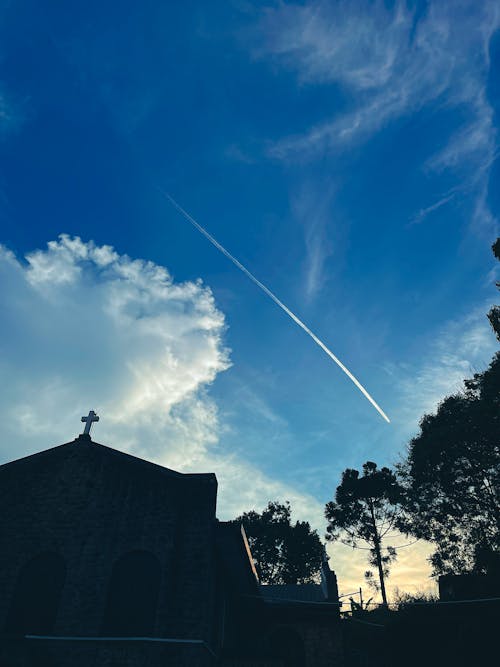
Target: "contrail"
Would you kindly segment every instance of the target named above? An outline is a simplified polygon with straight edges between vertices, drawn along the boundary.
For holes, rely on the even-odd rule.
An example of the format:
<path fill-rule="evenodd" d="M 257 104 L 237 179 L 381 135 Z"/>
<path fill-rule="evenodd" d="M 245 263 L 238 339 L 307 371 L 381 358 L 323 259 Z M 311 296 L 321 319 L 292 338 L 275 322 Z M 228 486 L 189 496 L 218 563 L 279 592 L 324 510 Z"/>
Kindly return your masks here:
<path fill-rule="evenodd" d="M 282 302 L 262 283 L 209 233 L 167 193 L 160 189 L 162 193 L 185 219 L 186 219 L 222 253 L 271 299 L 275 303 L 301 328 L 309 335 L 312 339 L 341 369 L 362 393 L 385 420 L 390 424 L 390 420 L 386 414 L 363 386 L 349 370 L 318 337 Z"/>

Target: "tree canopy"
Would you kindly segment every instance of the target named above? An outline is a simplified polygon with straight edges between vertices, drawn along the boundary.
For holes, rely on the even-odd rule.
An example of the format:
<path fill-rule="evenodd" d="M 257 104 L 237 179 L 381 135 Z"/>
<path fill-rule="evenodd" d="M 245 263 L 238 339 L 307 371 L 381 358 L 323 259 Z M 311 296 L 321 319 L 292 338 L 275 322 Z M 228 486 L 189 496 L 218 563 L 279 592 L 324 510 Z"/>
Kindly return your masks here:
<path fill-rule="evenodd" d="M 443 400 L 434 414 L 424 416 L 420 423 L 420 433 L 410 441 L 407 459 L 399 468 L 406 489 L 405 516 L 399 526 L 407 532 L 433 542 L 436 548 L 431 561 L 436 574 L 500 570 L 500 353 L 496 353 L 486 370 L 464 381 L 464 390 Z M 500 341 L 500 307 L 496 306 L 487 314 L 494 330 Z M 500 260 L 500 238 L 492 246 L 494 255 Z"/>
<path fill-rule="evenodd" d="M 394 473 L 387 467 L 378 469 L 376 463 L 368 461 L 363 466 L 363 476 L 356 469 L 347 469 L 343 472 L 341 483 L 337 488 L 334 501 L 330 501 L 325 508 L 325 515 L 328 521 L 327 532 L 327 539 L 333 541 L 339 540 L 345 544 L 357 549 L 359 540 L 366 542 L 368 546 L 368 560 L 370 565 L 377 568 L 379 583 L 376 585 L 372 570 L 368 570 L 365 574 L 368 583 L 381 591 L 383 602 L 387 603 L 385 579 L 389 574 L 389 566 L 396 558 L 396 550 L 390 545 L 383 550 L 383 540 L 394 531 L 399 515 L 400 507 L 401 489 Z"/>
<path fill-rule="evenodd" d="M 312 530 L 308 522 L 298 521 L 292 524 L 290 503 L 269 502 L 267 506 L 261 513 L 249 511 L 236 518 L 233 522 L 243 524 L 261 581 L 267 584 L 301 584 L 315 581 L 319 573 L 323 552 L 323 546 L 316 530 Z"/>
<path fill-rule="evenodd" d="M 471 571 L 485 572 L 493 568 L 500 557 L 500 354 L 497 352 L 487 370 L 465 381 L 465 391 L 443 399 L 435 414 L 425 415 L 421 421 L 419 434 L 410 441 L 407 459 L 400 469 L 406 488 L 406 513 L 400 527 L 405 531 L 434 543 L 436 548 L 431 560 L 436 575 L 451 572 L 459 573 Z"/>
<path fill-rule="evenodd" d="M 496 305 L 491 308 L 488 314 L 488 316 L 491 325 L 496 335 L 498 340 L 500 341 L 500 306 Z M 493 253 L 496 258 L 500 261 L 500 236 L 492 246 Z M 500 289 L 500 282 L 496 283 L 498 289 Z"/>

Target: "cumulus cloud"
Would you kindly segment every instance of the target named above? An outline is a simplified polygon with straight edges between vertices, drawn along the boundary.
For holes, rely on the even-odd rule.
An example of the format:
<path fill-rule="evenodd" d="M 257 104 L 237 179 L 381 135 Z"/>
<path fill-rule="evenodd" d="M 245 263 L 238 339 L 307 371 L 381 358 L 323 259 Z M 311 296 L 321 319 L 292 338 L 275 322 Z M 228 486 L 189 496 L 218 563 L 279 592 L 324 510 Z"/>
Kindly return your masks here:
<path fill-rule="evenodd" d="M 0 308 L 2 315 L 0 334 L 2 384 L 0 406 L 0 454 L 2 463 L 72 439 L 83 428 L 79 418 L 92 408 L 102 417 L 94 432 L 95 440 L 181 471 L 190 472 L 215 471 L 219 481 L 219 515 L 226 519 L 253 507 L 262 508 L 270 498 L 291 499 L 298 516 L 321 518 L 319 502 L 262 473 L 254 466 L 219 446 L 219 435 L 225 427 L 209 387 L 230 365 L 229 351 L 224 344 L 225 321 L 210 289 L 200 281 L 176 282 L 164 267 L 118 254 L 114 249 L 63 235 L 44 249 L 32 252 L 22 261 L 0 245 Z"/>
<path fill-rule="evenodd" d="M 295 517 L 307 520 L 324 535 L 325 524 L 322 501 L 281 481 L 278 472 L 272 477 L 218 440 L 226 427 L 210 391 L 211 384 L 230 367 L 230 355 L 224 343 L 225 321 L 210 289 L 199 281 L 176 282 L 164 267 L 118 254 L 113 248 L 64 236 L 20 260 L 0 245 L 0 308 L 2 313 L 0 370 L 2 381 L 0 408 L 0 454 L 2 463 L 72 439 L 83 428 L 79 418 L 92 408 L 102 416 L 93 439 L 183 472 L 215 471 L 219 482 L 218 516 L 225 520 L 251 508 L 261 510 L 270 499 L 291 500 Z M 448 326 L 430 352 L 428 363 L 420 369 L 393 368 L 402 397 L 406 396 L 407 412 L 401 420 L 419 416 L 470 372 L 470 364 L 487 356 L 487 330 L 476 313 L 470 320 Z M 340 545 L 329 545 L 332 567 L 337 571 L 343 593 L 356 589 L 362 582 L 365 551 L 354 552 Z M 408 548 L 393 571 L 392 584 L 409 591 L 414 581 L 424 582 L 429 574 L 426 544 Z M 253 396 L 251 410 L 280 430 L 288 427 L 281 417 L 270 412 L 258 396 Z"/>
<path fill-rule="evenodd" d="M 3 402 L 11 417 L 1 420 L 22 438 L 34 431 L 53 438 L 68 437 L 78 425 L 74 420 L 77 413 L 93 406 L 103 411 L 102 435 L 113 426 L 125 425 L 128 443 L 139 442 L 139 425 L 152 421 L 170 431 L 178 441 L 182 433 L 181 423 L 191 420 L 204 422 L 205 432 L 193 437 L 202 448 L 216 429 L 216 411 L 209 398 L 201 398 L 203 390 L 229 365 L 229 355 L 223 344 L 224 317 L 216 307 L 211 291 L 200 282 L 175 283 L 166 269 L 149 262 L 118 255 L 112 248 L 63 236 L 49 243 L 47 249 L 32 252 L 23 264 L 4 248 L 0 256 L 3 318 L 2 337 L 4 376 L 9 377 L 8 392 L 4 383 Z M 204 419 L 195 418 L 202 410 Z"/>

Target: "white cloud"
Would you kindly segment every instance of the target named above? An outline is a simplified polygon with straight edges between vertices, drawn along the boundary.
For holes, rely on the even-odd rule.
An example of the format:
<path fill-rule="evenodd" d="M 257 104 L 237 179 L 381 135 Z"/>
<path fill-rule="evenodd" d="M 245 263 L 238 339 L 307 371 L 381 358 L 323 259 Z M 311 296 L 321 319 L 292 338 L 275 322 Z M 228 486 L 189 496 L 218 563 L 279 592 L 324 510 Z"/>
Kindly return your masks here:
<path fill-rule="evenodd" d="M 395 412 L 395 425 L 406 437 L 416 431 L 419 420 L 426 413 L 433 413 L 442 399 L 463 389 L 463 380 L 486 368 L 492 356 L 498 349 L 498 345 L 485 314 L 489 308 L 489 304 L 484 304 L 465 317 L 448 323 L 438 332 L 428 346 L 425 359 L 422 365 L 409 364 L 391 369 L 398 390 L 400 407 Z"/>
<path fill-rule="evenodd" d="M 488 205 L 488 182 L 486 178 L 479 189 L 472 214 L 472 220 L 473 228 L 481 233 L 487 242 L 491 242 L 491 240 L 496 238 L 500 233 L 499 221 L 493 214 Z"/>
<path fill-rule="evenodd" d="M 263 11 L 258 31 L 261 41 L 257 56 L 270 58 L 282 66 L 296 72 L 300 86 L 337 84 L 343 90 L 345 109 L 295 134 L 270 143 L 267 154 L 277 160 L 310 160 L 327 153 L 338 153 L 380 131 L 392 121 L 415 113 L 427 106 L 443 110 L 458 109 L 462 124 L 444 139 L 444 145 L 428 158 L 423 168 L 429 173 L 452 171 L 457 179 L 454 190 L 466 192 L 472 197 L 471 229 L 483 236 L 498 234 L 498 222 L 487 205 L 490 168 L 496 156 L 497 136 L 492 108 L 487 96 L 486 85 L 490 65 L 489 52 L 490 40 L 500 26 L 500 5 L 494 0 L 478 3 L 473 0 L 451 3 L 432 0 L 420 14 L 415 5 L 399 0 L 390 6 L 382 1 L 344 0 L 334 3 L 323 0 L 314 0 L 304 3 L 280 3 Z M 420 223 L 428 214 L 449 200 L 444 193 L 438 199 L 438 204 L 424 207 L 412 218 Z"/>
<path fill-rule="evenodd" d="M 70 440 L 83 429 L 79 419 L 92 407 L 102 418 L 94 430 L 95 440 L 184 472 L 215 471 L 219 481 L 219 514 L 226 519 L 251 508 L 262 509 L 269 499 L 291 500 L 298 516 L 322 520 L 319 502 L 268 476 L 230 451 L 224 451 L 219 444 L 219 435 L 225 427 L 208 389 L 217 376 L 230 366 L 229 353 L 224 344 L 225 316 L 217 309 L 212 293 L 201 281 L 176 283 L 164 267 L 118 254 L 110 246 L 100 246 L 64 235 L 44 249 L 33 252 L 22 262 L 0 245 L 0 309 L 3 315 L 0 336 L 2 387 L 0 405 L 0 456 L 3 462 Z M 252 406 L 259 405 L 259 414 L 275 422 L 279 420 L 256 395 Z"/>
<path fill-rule="evenodd" d="M 37 430 L 39 437 L 66 438 L 79 426 L 74 420 L 77 413 L 94 406 L 103 411 L 102 434 L 125 423 L 129 442 L 139 441 L 141 424 L 156 423 L 176 434 L 181 434 L 184 421 L 194 421 L 201 401 L 207 411 L 203 418 L 209 432 L 198 436 L 198 445 L 210 440 L 210 432 L 216 428 L 216 410 L 210 411 L 211 401 L 201 393 L 229 363 L 229 355 L 223 344 L 224 317 L 216 307 L 210 290 L 199 282 L 174 283 L 167 270 L 152 263 L 120 256 L 108 246 L 98 247 L 63 235 L 44 250 L 30 253 L 23 264 L 4 248 L 0 256 L 3 323 L 1 334 L 3 353 L 3 376 L 9 378 L 2 399 L 5 413 L 2 423 L 19 436 L 23 450 L 29 449 L 32 432 Z M 185 411 L 183 420 L 174 412 L 180 405 Z"/>
<path fill-rule="evenodd" d="M 297 70 L 300 80 L 305 83 L 326 83 L 339 81 L 360 90 L 369 90 L 379 88 L 387 83 L 392 77 L 397 57 L 406 45 L 413 14 L 401 3 L 394 13 L 379 2 L 371 11 L 363 11 L 358 2 L 340 3 L 309 2 L 304 4 L 281 3 L 274 9 L 265 10 L 263 25 L 267 38 L 262 50 L 280 58 L 291 68 Z"/>
<path fill-rule="evenodd" d="M 83 428 L 79 418 L 93 407 L 102 418 L 94 428 L 95 440 L 184 472 L 215 471 L 219 484 L 218 516 L 225 520 L 252 508 L 260 510 L 272 499 L 291 501 L 295 517 L 307 520 L 324 535 L 323 503 L 279 480 L 279 472 L 272 478 L 237 453 L 221 446 L 218 435 L 226 428 L 210 392 L 210 384 L 231 364 L 224 343 L 224 316 L 217 308 L 210 290 L 200 282 L 176 283 L 164 267 L 118 254 L 112 248 L 62 236 L 44 249 L 29 254 L 24 263 L 0 245 L 0 308 L 3 316 L 0 334 L 2 390 L 0 404 L 0 455 L 3 462 L 70 440 Z M 343 589 L 360 586 L 364 569 L 363 552 L 357 557 L 342 547 L 331 547 L 333 556 L 331 564 L 337 572 Z M 415 556 L 394 569 L 394 582 L 406 589 L 427 575 L 425 557 L 416 550 Z M 286 430 L 288 425 L 245 387 L 240 400 L 250 401 L 253 409 L 274 428 Z M 471 330 L 463 344 L 478 351 L 482 346 L 481 334 Z"/>
<path fill-rule="evenodd" d="M 295 70 L 302 85 L 339 83 L 355 101 L 352 109 L 312 128 L 303 134 L 283 139 L 272 146 L 271 154 L 281 159 L 295 155 L 305 157 L 319 151 L 337 150 L 380 129 L 390 120 L 419 109 L 430 102 L 439 100 L 442 105 L 465 105 L 469 107 L 470 122 L 437 163 L 455 160 L 459 152 L 483 152 L 491 147 L 493 131 L 491 110 L 485 98 L 484 88 L 488 65 L 488 43 L 500 23 L 500 11 L 496 2 L 466 3 L 452 6 L 448 3 L 432 2 L 419 18 L 406 2 L 397 2 L 392 9 L 382 2 L 344 2 L 332 3 L 317 1 L 303 4 L 281 4 L 265 12 L 259 28 L 265 40 L 258 53 L 275 59 L 286 67 Z"/>
<path fill-rule="evenodd" d="M 470 116 L 467 123 L 452 135 L 445 147 L 430 158 L 426 165 L 428 169 L 438 171 L 446 169 L 467 170 L 471 161 L 476 165 L 488 167 L 495 153 L 496 137 L 493 120 L 493 111 L 485 99 L 484 92 L 479 85 L 471 90 L 471 98 L 463 101 L 471 102 L 470 111 Z M 474 99 L 475 95 L 479 95 L 479 99 Z"/>
<path fill-rule="evenodd" d="M 327 231 L 330 221 L 330 213 L 332 198 L 331 187 L 318 188 L 310 184 L 304 184 L 291 198 L 291 208 L 293 216 L 303 228 L 306 253 L 303 269 L 304 275 L 304 291 L 306 300 L 310 301 L 314 298 L 324 285 L 326 278 L 325 273 L 326 263 L 333 251 L 332 245 L 328 238 Z"/>

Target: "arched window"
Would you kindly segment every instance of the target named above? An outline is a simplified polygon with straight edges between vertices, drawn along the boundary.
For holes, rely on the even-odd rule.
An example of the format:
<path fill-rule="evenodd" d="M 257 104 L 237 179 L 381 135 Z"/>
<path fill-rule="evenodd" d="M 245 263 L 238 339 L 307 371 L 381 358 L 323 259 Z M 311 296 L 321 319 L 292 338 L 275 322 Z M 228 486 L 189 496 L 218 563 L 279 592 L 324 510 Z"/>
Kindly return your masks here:
<path fill-rule="evenodd" d="M 269 639 L 269 653 L 271 658 L 275 660 L 279 660 L 284 667 L 304 667 L 305 663 L 305 655 L 303 639 L 294 629 L 283 626 L 276 629 L 271 635 Z"/>
<path fill-rule="evenodd" d="M 40 635 L 49 634 L 53 631 L 66 574 L 66 567 L 63 557 L 58 553 L 45 552 L 32 559 L 23 566 L 18 575 L 10 608 L 7 617 L 6 632 L 10 634 L 29 634 Z"/>
<path fill-rule="evenodd" d="M 109 586 L 102 630 L 102 636 L 153 636 L 155 624 L 161 570 L 159 561 L 154 555 L 146 551 L 132 551 L 119 558 L 114 565 Z"/>

